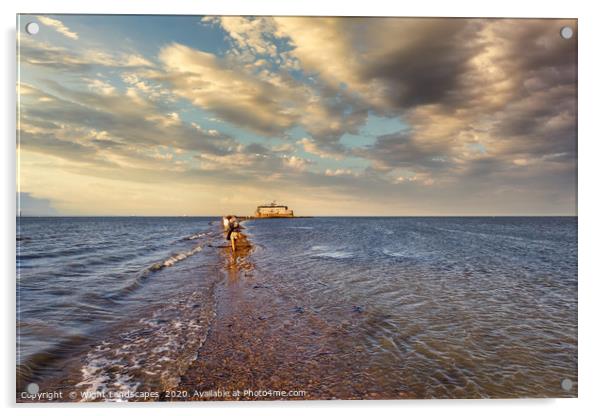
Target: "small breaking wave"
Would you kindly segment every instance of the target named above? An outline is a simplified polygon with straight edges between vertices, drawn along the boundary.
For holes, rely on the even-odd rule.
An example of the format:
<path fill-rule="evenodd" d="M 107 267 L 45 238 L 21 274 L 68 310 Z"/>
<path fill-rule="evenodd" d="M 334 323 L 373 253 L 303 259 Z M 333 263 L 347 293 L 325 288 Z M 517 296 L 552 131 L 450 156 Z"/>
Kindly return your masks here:
<path fill-rule="evenodd" d="M 191 240 L 195 240 L 200 239 L 210 234 L 211 233 L 207 231 L 203 231 L 203 232 L 196 233 L 189 236 L 183 238 L 182 240 L 184 241 Z"/>
<path fill-rule="evenodd" d="M 328 258 L 339 259 L 345 259 L 353 257 L 353 253 L 340 251 L 333 251 L 331 252 L 319 253 L 314 256 L 319 257 Z"/>
<path fill-rule="evenodd" d="M 205 244 L 201 244 L 196 246 L 190 250 L 183 252 L 178 253 L 171 256 L 167 259 L 161 262 L 155 263 L 148 268 L 147 271 L 157 271 L 162 269 L 166 267 L 171 267 L 176 263 L 189 257 L 199 252 L 203 249 L 204 245 Z"/>
<path fill-rule="evenodd" d="M 320 245 L 312 246 L 311 250 L 313 251 L 312 256 L 316 257 L 338 259 L 345 259 L 353 257 L 354 255 L 353 253 L 346 251 L 337 250 L 332 248 L 328 246 Z"/>
<path fill-rule="evenodd" d="M 80 381 L 75 385 L 76 389 L 91 394 L 82 394 L 82 401 L 95 400 L 98 396 L 92 393 L 114 393 L 135 392 L 141 390 L 155 390 L 164 391 L 174 388 L 179 384 L 181 375 L 185 373 L 191 363 L 198 358 L 198 351 L 205 341 L 211 324 L 215 316 L 215 308 L 212 288 L 208 290 L 191 292 L 185 299 L 173 300 L 148 316 L 137 320 L 133 327 L 126 327 L 114 337 L 104 340 L 87 353 L 80 369 Z"/>
<path fill-rule="evenodd" d="M 199 252 L 204 248 L 205 244 L 196 245 L 196 246 L 189 250 L 171 255 L 170 257 L 162 261 L 155 263 L 139 272 L 132 282 L 126 286 L 119 289 L 115 292 L 109 295 L 109 298 L 116 299 L 127 295 L 135 290 L 150 276 L 154 273 L 166 268 L 170 267 L 179 262 Z"/>
<path fill-rule="evenodd" d="M 383 254 L 384 254 L 391 257 L 406 257 L 407 255 L 407 253 L 399 251 L 392 251 L 386 248 L 382 250 Z"/>

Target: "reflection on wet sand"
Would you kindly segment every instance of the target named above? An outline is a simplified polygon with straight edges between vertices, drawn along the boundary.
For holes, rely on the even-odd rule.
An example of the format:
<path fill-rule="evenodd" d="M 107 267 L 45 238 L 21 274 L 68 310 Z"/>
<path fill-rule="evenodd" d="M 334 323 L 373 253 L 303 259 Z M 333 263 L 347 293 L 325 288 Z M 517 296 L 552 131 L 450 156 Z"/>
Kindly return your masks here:
<path fill-rule="evenodd" d="M 233 251 L 230 246 L 224 246 L 220 248 L 220 256 L 224 258 L 225 268 L 228 273 L 229 280 L 235 280 L 242 276 L 249 274 L 253 269 L 253 264 L 249 259 L 249 255 L 253 248 L 248 239 L 247 236 L 241 233 L 236 243 L 236 250 Z"/>

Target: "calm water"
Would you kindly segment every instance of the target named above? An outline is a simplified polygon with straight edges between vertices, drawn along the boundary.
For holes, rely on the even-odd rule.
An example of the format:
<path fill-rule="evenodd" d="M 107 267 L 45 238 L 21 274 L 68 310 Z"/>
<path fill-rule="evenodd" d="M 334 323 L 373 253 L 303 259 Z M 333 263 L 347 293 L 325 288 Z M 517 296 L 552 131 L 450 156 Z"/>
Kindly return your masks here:
<path fill-rule="evenodd" d="M 305 218 L 250 221 L 244 225 L 256 248 L 250 256 L 257 273 L 268 276 L 279 291 L 296 299 L 303 307 L 331 322 L 355 322 L 354 338 L 339 340 L 367 350 L 369 360 L 357 364 L 373 374 L 376 387 L 400 386 L 422 397 L 469 397 L 576 396 L 577 366 L 577 218 Z M 149 383 L 162 388 L 173 386 L 196 356 L 214 316 L 214 288 L 221 280 L 219 258 L 212 247 L 224 243 L 213 218 L 22 218 L 18 227 L 17 285 L 18 315 L 18 361 L 22 382 L 43 380 L 62 371 L 65 358 L 83 353 L 80 383 L 97 388 L 136 388 Z M 575 383 L 571 392 L 562 390 L 559 383 L 566 377 Z"/>

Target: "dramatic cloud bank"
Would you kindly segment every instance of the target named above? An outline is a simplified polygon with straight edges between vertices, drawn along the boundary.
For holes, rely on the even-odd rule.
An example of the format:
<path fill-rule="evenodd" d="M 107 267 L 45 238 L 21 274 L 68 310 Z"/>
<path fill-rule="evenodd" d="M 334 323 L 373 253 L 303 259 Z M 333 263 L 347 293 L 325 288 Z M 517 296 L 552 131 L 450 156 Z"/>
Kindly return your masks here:
<path fill-rule="evenodd" d="M 218 214 L 229 210 L 249 212 L 263 200 L 282 199 L 306 215 L 576 215 L 577 117 L 576 86 L 577 41 L 561 39 L 559 29 L 569 24 L 577 34 L 576 21 L 550 20 L 386 18 L 204 17 L 190 23 L 190 28 L 213 44 L 196 45 L 197 38 L 173 33 L 175 22 L 167 16 L 157 30 L 162 40 L 150 48 L 133 40 L 120 45 L 102 38 L 101 32 L 70 31 L 77 17 L 63 23 L 61 15 L 37 19 L 61 35 L 33 38 L 20 35 L 20 135 L 21 187 L 32 197 L 49 200 L 59 212 L 74 214 Z M 134 37 L 139 29 L 134 25 L 114 28 Z M 112 17 L 96 17 L 109 25 Z"/>

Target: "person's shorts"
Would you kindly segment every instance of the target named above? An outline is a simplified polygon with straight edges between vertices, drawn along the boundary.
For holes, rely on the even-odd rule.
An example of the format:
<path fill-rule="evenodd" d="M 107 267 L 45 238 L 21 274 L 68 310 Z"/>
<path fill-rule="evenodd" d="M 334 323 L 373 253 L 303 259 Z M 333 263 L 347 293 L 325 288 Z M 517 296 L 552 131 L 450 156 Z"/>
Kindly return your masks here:
<path fill-rule="evenodd" d="M 235 240 L 239 239 L 240 238 L 240 234 L 239 232 L 233 231 L 230 236 L 230 239 Z"/>

